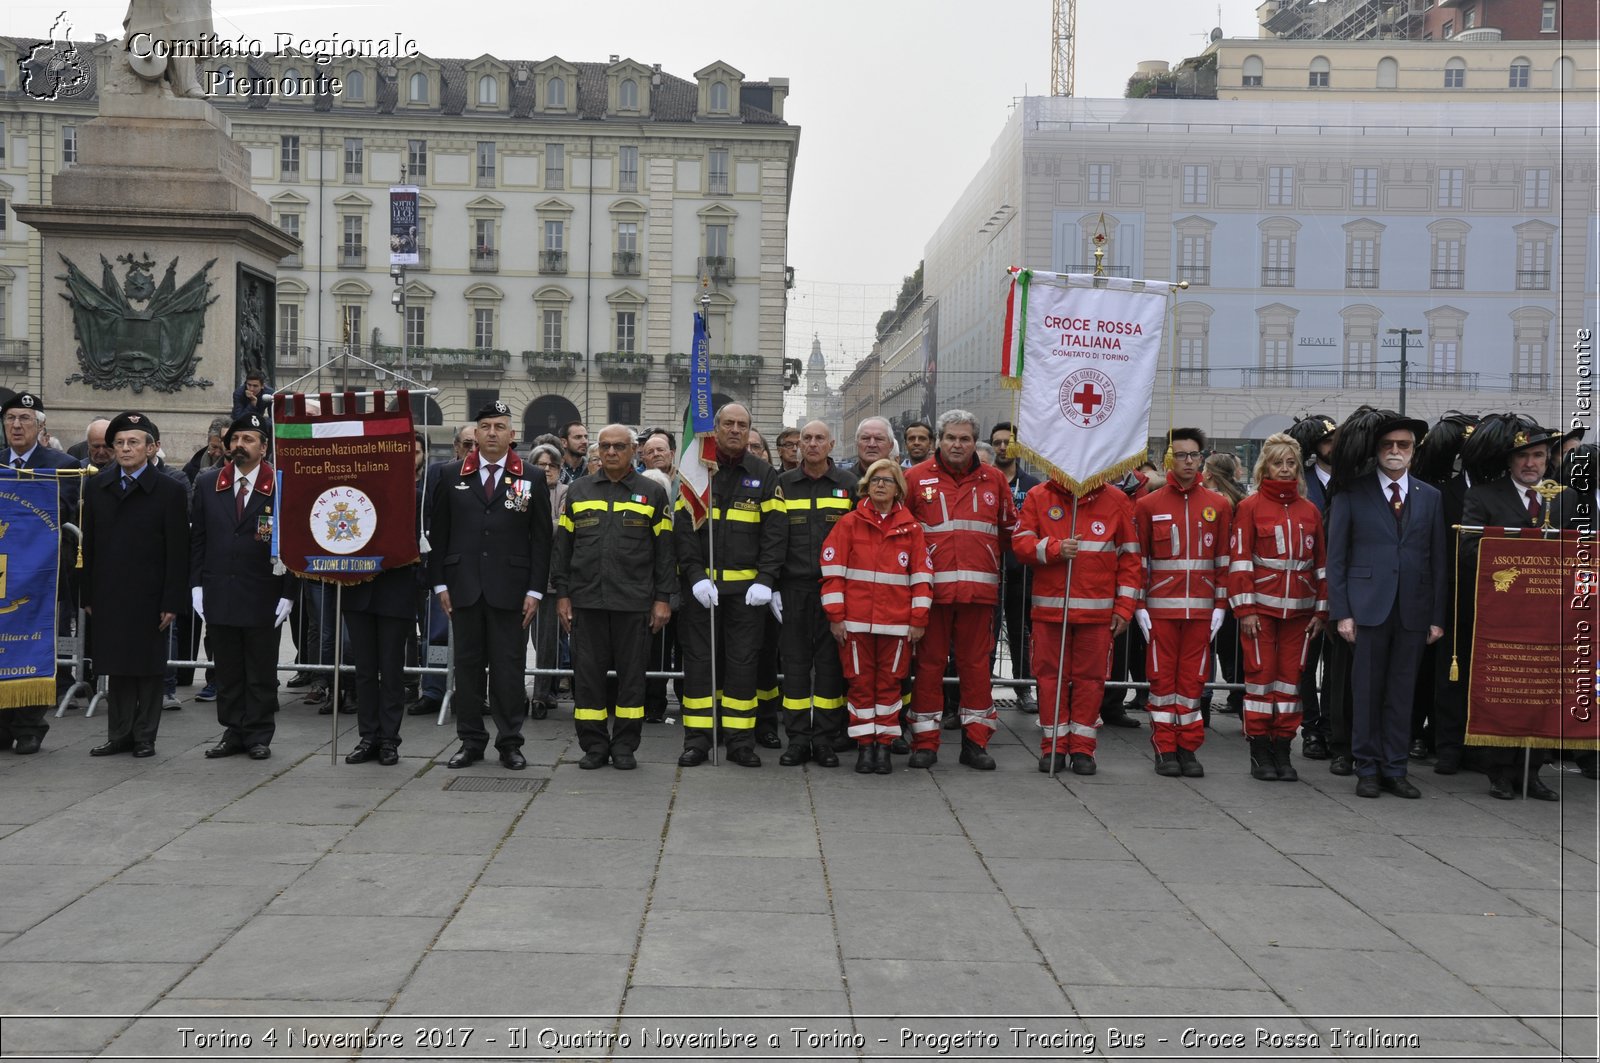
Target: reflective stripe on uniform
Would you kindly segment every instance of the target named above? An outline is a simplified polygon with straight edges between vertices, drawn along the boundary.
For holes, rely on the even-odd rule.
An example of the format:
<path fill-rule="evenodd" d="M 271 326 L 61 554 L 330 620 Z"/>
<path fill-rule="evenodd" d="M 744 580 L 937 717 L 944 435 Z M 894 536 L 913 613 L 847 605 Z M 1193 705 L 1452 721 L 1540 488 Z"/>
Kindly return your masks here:
<path fill-rule="evenodd" d="M 724 694 L 721 701 L 722 707 L 730 711 L 736 711 L 753 712 L 757 706 L 756 698 L 746 699 L 732 698 Z"/>
<path fill-rule="evenodd" d="M 1087 541 L 1079 540 L 1078 552 L 1110 552 L 1117 549 L 1117 544 L 1111 541 Z"/>
<path fill-rule="evenodd" d="M 760 512 L 756 510 L 731 509 L 727 510 L 713 508 L 710 512 L 710 518 L 714 521 L 731 521 L 736 522 L 759 523 L 761 518 Z"/>
<path fill-rule="evenodd" d="M 1152 571 L 1182 570 L 1193 571 L 1206 571 L 1215 569 L 1218 565 L 1215 559 L 1153 559 L 1149 561 Z"/>
<path fill-rule="evenodd" d="M 1294 560 L 1279 558 L 1265 558 L 1257 555 L 1252 557 L 1252 562 L 1257 567 L 1279 571 L 1300 571 L 1307 570 L 1313 567 L 1314 562 L 1309 559 Z"/>
<path fill-rule="evenodd" d="M 898 625 L 863 623 L 859 621 L 845 620 L 844 625 L 846 632 L 874 634 L 903 637 L 908 637 L 910 632 L 909 625 Z"/>
<path fill-rule="evenodd" d="M 1152 724 L 1162 724 L 1170 726 L 1187 726 L 1202 721 L 1203 715 L 1199 710 L 1178 714 L 1166 712 L 1149 711 L 1148 715 Z"/>
<path fill-rule="evenodd" d="M 1049 608 L 1060 609 L 1064 608 L 1083 609 L 1112 609 L 1115 603 L 1114 598 L 1092 599 L 1074 597 L 1069 600 L 1062 597 L 1042 596 L 1035 595 L 1032 599 L 1033 606 L 1039 608 Z"/>
<path fill-rule="evenodd" d="M 1213 607 L 1214 598 L 1184 598 L 1149 596 L 1147 600 L 1147 608 L 1152 610 L 1163 609 L 1207 610 Z"/>
<path fill-rule="evenodd" d="M 715 580 L 732 581 L 740 581 L 753 580 L 757 578 L 759 571 L 742 569 L 734 570 L 717 570 L 705 569 L 708 578 Z"/>
<path fill-rule="evenodd" d="M 1286 610 L 1312 610 L 1317 606 L 1317 600 L 1313 597 L 1300 597 L 1290 598 L 1267 594 L 1257 591 L 1255 597 L 1257 603 L 1270 608 Z"/>
<path fill-rule="evenodd" d="M 933 577 L 933 583 L 937 584 L 961 582 L 969 582 L 992 585 L 999 585 L 999 574 L 995 572 L 983 572 L 971 570 L 950 570 L 934 572 Z"/>
<path fill-rule="evenodd" d="M 925 534 L 942 534 L 957 531 L 963 531 L 994 535 L 998 533 L 998 525 L 990 522 L 962 519 L 953 519 L 937 524 L 928 524 L 924 526 Z"/>
<path fill-rule="evenodd" d="M 1039 564 L 1043 565 L 1047 563 L 1047 554 L 1048 538 L 1041 537 L 1038 542 L 1035 551 L 1036 558 Z"/>
<path fill-rule="evenodd" d="M 572 513 L 579 513 L 597 510 L 602 512 L 607 510 L 609 504 L 604 500 L 583 500 L 570 503 L 569 508 Z"/>
<path fill-rule="evenodd" d="M 941 726 L 942 712 L 926 713 L 909 712 L 906 717 L 912 733 L 922 733 L 939 730 Z"/>
<path fill-rule="evenodd" d="M 844 594 L 839 592 L 830 592 L 822 595 L 820 601 L 823 606 L 832 605 L 843 605 L 845 600 Z"/>
<path fill-rule="evenodd" d="M 559 527 L 569 532 L 575 532 L 575 526 L 566 514 L 564 513 L 560 515 L 558 522 Z"/>
<path fill-rule="evenodd" d="M 643 719 L 644 715 L 644 710 L 643 706 L 632 706 L 626 707 L 618 706 L 615 710 L 615 714 L 618 719 Z"/>
<path fill-rule="evenodd" d="M 605 722 L 608 718 L 608 711 L 604 708 L 595 709 L 591 708 L 574 708 L 574 720 L 579 722 L 586 721 Z"/>
<path fill-rule="evenodd" d="M 823 710 L 831 710 L 843 708 L 846 704 L 846 700 L 844 696 L 829 698 L 813 695 L 811 701 L 815 708 Z"/>

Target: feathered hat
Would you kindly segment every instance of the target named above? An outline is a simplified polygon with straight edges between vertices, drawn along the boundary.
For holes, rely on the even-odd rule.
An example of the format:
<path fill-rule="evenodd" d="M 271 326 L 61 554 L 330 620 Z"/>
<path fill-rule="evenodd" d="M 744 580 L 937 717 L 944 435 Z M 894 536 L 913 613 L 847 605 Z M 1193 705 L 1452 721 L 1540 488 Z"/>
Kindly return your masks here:
<path fill-rule="evenodd" d="M 1479 418 L 1475 415 L 1452 410 L 1442 415 L 1428 431 L 1424 445 L 1419 448 L 1412 470 L 1419 478 L 1435 486 L 1440 486 L 1450 478 L 1464 443 L 1475 431 Z"/>
<path fill-rule="evenodd" d="M 1284 431 L 1299 445 L 1303 461 L 1309 461 L 1315 456 L 1318 445 L 1337 430 L 1337 426 L 1331 417 L 1324 414 L 1308 414 L 1295 419 L 1294 423 Z"/>

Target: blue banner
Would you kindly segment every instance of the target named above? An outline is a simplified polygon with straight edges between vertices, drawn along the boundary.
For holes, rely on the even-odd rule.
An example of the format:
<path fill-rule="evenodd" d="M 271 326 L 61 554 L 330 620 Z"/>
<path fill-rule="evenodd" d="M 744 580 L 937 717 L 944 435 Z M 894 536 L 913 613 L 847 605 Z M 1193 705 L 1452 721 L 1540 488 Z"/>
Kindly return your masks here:
<path fill-rule="evenodd" d="M 20 476 L 6 468 L 0 471 L 0 709 L 46 704 L 54 700 L 56 665 L 56 606 L 61 532 L 57 515 L 58 486 L 55 475 L 25 472 Z"/>
<path fill-rule="evenodd" d="M 690 371 L 689 429 L 696 435 L 709 433 L 713 430 L 715 412 L 712 408 L 712 397 L 709 340 L 705 316 L 697 311 L 694 315 L 694 340 Z"/>

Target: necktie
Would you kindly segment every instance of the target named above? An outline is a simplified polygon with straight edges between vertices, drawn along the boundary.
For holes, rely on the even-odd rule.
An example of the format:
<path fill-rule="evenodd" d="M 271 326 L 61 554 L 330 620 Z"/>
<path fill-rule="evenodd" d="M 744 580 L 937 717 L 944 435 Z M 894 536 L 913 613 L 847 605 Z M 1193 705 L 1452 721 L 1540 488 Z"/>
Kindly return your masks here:
<path fill-rule="evenodd" d="M 24 467 L 24 462 L 22 458 L 18 457 L 14 457 L 11 463 L 12 467 L 19 470 Z"/>
<path fill-rule="evenodd" d="M 1391 501 L 1391 506 L 1394 517 L 1397 523 L 1400 521 L 1402 512 L 1403 502 L 1400 491 L 1400 485 L 1396 482 L 1390 483 Z"/>
<path fill-rule="evenodd" d="M 487 473 L 484 483 L 485 499 L 492 501 L 495 493 L 498 471 L 499 467 L 497 463 L 492 463 L 485 467 Z"/>
<path fill-rule="evenodd" d="M 1542 515 L 1542 507 L 1538 493 L 1530 487 L 1526 492 L 1529 520 L 1530 524 L 1536 525 L 1540 522 Z"/>
<path fill-rule="evenodd" d="M 122 490 L 125 495 L 130 490 L 133 484 L 133 477 L 123 473 L 121 480 Z"/>
<path fill-rule="evenodd" d="M 248 480 L 241 480 L 236 493 L 236 521 L 242 519 L 244 512 L 249 491 Z"/>

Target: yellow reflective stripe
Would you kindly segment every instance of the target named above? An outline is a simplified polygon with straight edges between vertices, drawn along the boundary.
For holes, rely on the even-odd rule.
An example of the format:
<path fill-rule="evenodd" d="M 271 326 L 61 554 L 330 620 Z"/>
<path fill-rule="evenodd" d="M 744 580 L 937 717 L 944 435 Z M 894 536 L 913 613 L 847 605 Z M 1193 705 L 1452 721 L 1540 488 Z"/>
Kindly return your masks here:
<path fill-rule="evenodd" d="M 605 511 L 608 507 L 607 501 L 601 500 L 586 500 L 584 501 L 575 501 L 570 504 L 570 511 L 574 513 L 579 513 L 594 510 Z"/>
<path fill-rule="evenodd" d="M 709 696 L 700 697 L 686 696 L 679 701 L 684 710 L 698 709 L 710 710 L 713 705 L 713 698 Z"/>
<path fill-rule="evenodd" d="M 784 500 L 784 507 L 787 511 L 804 510 L 812 508 L 812 500 L 808 498 L 793 498 Z"/>
<path fill-rule="evenodd" d="M 784 709 L 794 711 L 803 711 L 809 709 L 812 705 L 813 699 L 804 697 L 798 698 L 784 697 L 782 700 L 782 705 Z"/>
<path fill-rule="evenodd" d="M 757 691 L 757 696 L 758 700 L 769 700 L 776 699 L 779 695 L 779 688 L 770 688 L 768 689 L 761 689 Z"/>
<path fill-rule="evenodd" d="M 559 519 L 559 526 L 563 529 L 570 532 L 575 532 L 575 525 L 564 512 Z"/>
<path fill-rule="evenodd" d="M 615 710 L 615 714 L 618 719 L 642 719 L 644 715 L 644 710 L 643 706 L 631 707 L 624 707 L 618 706 Z"/>
<path fill-rule="evenodd" d="M 684 713 L 681 718 L 682 725 L 687 728 L 697 728 L 710 729 L 713 725 L 713 718 L 710 716 L 697 716 Z"/>
<path fill-rule="evenodd" d="M 754 580 L 759 574 L 758 570 L 739 569 L 735 570 L 715 570 L 705 569 L 708 578 L 729 581 Z"/>
<path fill-rule="evenodd" d="M 627 511 L 640 513 L 648 517 L 655 515 L 654 507 L 649 505 L 630 501 L 619 501 L 612 503 L 612 511 Z"/>
<path fill-rule="evenodd" d="M 680 496 L 676 501 L 673 507 L 675 511 L 679 510 L 683 510 L 688 508 L 686 501 Z"/>
<path fill-rule="evenodd" d="M 842 696 L 835 698 L 827 698 L 814 696 L 812 701 L 816 708 L 821 709 L 836 709 L 843 708 L 846 703 L 846 698 Z"/>
<path fill-rule="evenodd" d="M 760 512 L 756 510 L 746 510 L 734 509 L 726 510 L 712 509 L 711 514 L 711 519 L 735 522 L 759 523 L 761 518 Z"/>
<path fill-rule="evenodd" d="M 722 702 L 723 708 L 734 711 L 742 711 L 753 712 L 757 706 L 756 699 L 741 699 L 733 698 L 723 695 Z"/>
<path fill-rule="evenodd" d="M 764 500 L 760 507 L 762 512 L 783 511 L 786 505 L 784 499 L 775 497 L 775 498 Z"/>
<path fill-rule="evenodd" d="M 854 508 L 854 503 L 849 498 L 828 497 L 817 499 L 815 503 L 817 508 L 850 509 Z"/>
<path fill-rule="evenodd" d="M 595 709 L 585 708 L 574 708 L 574 721 L 594 721 L 603 722 L 608 719 L 608 711 L 604 708 Z"/>
<path fill-rule="evenodd" d="M 724 716 L 722 723 L 723 727 L 731 729 L 753 729 L 756 723 L 754 716 L 741 717 L 739 716 Z"/>
<path fill-rule="evenodd" d="M 673 523 L 671 517 L 663 517 L 653 528 L 654 534 L 659 535 L 671 531 L 673 527 Z"/>

